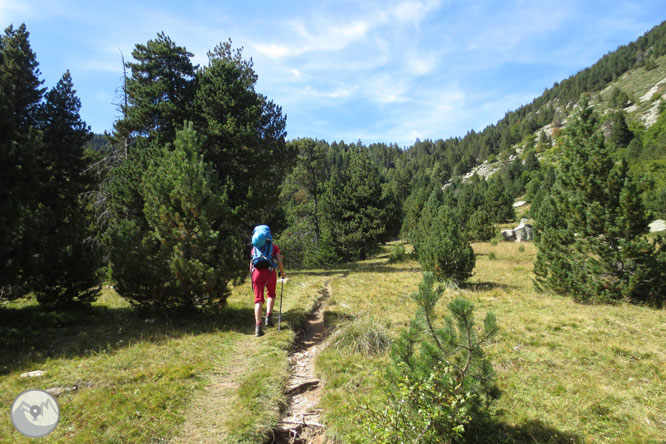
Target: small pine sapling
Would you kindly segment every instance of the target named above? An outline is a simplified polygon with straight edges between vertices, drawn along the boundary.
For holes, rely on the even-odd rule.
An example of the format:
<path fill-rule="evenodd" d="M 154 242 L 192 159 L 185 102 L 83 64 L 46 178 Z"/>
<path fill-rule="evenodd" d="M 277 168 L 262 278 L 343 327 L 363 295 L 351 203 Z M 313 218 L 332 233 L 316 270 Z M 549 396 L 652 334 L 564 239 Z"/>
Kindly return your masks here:
<path fill-rule="evenodd" d="M 448 304 L 451 315 L 446 317 L 442 327 L 436 327 L 435 308 L 444 291 L 441 286 L 434 287 L 435 279 L 433 273 L 425 272 L 419 287 L 419 291 L 411 296 L 417 304 L 417 311 L 408 328 L 404 329 L 391 351 L 392 364 L 383 383 L 388 402 L 380 409 L 366 406 L 363 411 L 364 438 L 374 442 L 402 442 L 425 443 L 446 442 L 460 437 L 469 424 L 481 419 L 492 401 L 498 398 L 499 394 L 492 365 L 481 350 L 498 332 L 495 316 L 491 312 L 486 315 L 483 328 L 478 332 L 474 325 L 473 303 L 459 297 Z"/>

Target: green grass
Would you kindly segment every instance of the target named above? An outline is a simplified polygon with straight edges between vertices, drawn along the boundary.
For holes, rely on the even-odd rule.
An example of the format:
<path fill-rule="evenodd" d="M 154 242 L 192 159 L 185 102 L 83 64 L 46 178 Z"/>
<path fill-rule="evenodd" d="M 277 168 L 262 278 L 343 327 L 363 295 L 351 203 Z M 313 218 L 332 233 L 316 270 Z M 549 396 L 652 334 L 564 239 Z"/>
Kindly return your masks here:
<path fill-rule="evenodd" d="M 327 276 L 319 274 L 301 275 L 291 273 L 292 281 L 285 286 L 282 332 L 271 328 L 263 338 L 254 338 L 253 304 L 249 284 L 233 289 L 227 309 L 173 313 L 168 316 L 150 314 L 133 309 L 110 289 L 105 289 L 100 299 L 91 307 L 70 312 L 44 310 L 33 301 L 23 300 L 4 305 L 0 310 L 0 410 L 8 412 L 13 400 L 21 391 L 33 388 L 78 387 L 57 397 L 61 410 L 61 420 L 55 431 L 48 436 L 48 442 L 113 443 L 180 442 L 261 442 L 278 420 L 285 400 L 282 390 L 288 376 L 287 352 L 295 334 L 292 327 L 303 324 L 304 314 L 313 306 L 317 293 Z M 9 415 L 0 415 L 0 443 L 32 443 L 13 429 Z M 20 373 L 38 369 L 46 371 L 44 377 L 33 379 L 19 378 Z"/>
<path fill-rule="evenodd" d="M 501 331 L 497 341 L 486 350 L 498 373 L 498 382 L 503 394 L 494 408 L 493 433 L 504 442 L 532 443 L 536 442 L 551 443 L 578 442 L 629 443 L 662 442 L 666 433 L 666 351 L 663 346 L 666 335 L 666 311 L 628 305 L 606 306 L 580 305 L 565 297 L 536 293 L 532 286 L 532 264 L 537 251 L 532 243 L 499 242 L 496 246 L 485 243 L 474 244 L 477 261 L 474 277 L 459 289 L 447 289 L 440 304 L 440 315 L 446 314 L 445 305 L 454 297 L 463 296 L 475 303 L 477 319 L 482 319 L 489 310 L 496 314 Z M 348 276 L 332 280 L 333 291 L 326 317 L 341 327 L 359 313 L 370 313 L 380 322 L 391 323 L 390 336 L 395 337 L 413 314 L 414 306 L 409 295 L 415 292 L 421 277 L 417 262 L 387 265 L 382 257 L 348 267 Z M 380 403 L 382 398 L 378 377 L 389 361 L 387 354 L 368 357 L 350 350 L 328 348 L 318 357 L 317 368 L 326 383 L 322 403 L 330 437 L 346 442 L 354 442 L 356 409 L 364 403 Z M 487 257 L 492 251 L 494 260 Z"/>
<path fill-rule="evenodd" d="M 320 406 L 330 442 L 355 442 L 359 407 L 365 404 L 382 404 L 384 397 L 379 380 L 389 362 L 385 339 L 394 340 L 414 314 L 415 306 L 409 295 L 416 291 L 422 275 L 417 261 L 388 264 L 389 248 L 369 260 L 328 269 L 289 273 L 292 281 L 285 286 L 283 330 L 269 329 L 265 337 L 254 338 L 250 284 L 235 288 L 226 309 L 157 316 L 132 309 L 109 288 L 94 306 L 72 312 L 46 311 L 27 299 L 0 307 L 0 410 L 7 412 L 15 396 L 28 388 L 79 387 L 57 397 L 63 414 L 57 429 L 48 438 L 48 442 L 200 443 L 263 442 L 283 411 L 286 401 L 284 390 L 289 372 L 287 357 L 292 342 L 326 280 L 333 290 L 325 308 L 325 321 L 332 334 L 316 360 L 316 370 L 324 385 Z M 493 409 L 493 418 L 486 432 L 501 437 L 500 442 L 531 443 L 661 443 L 666 435 L 666 311 L 628 305 L 603 306 L 580 305 L 565 297 L 534 292 L 532 285 L 532 265 L 536 252 L 533 243 L 502 242 L 473 244 L 478 259 L 473 278 L 458 288 L 447 288 L 437 310 L 440 317 L 447 314 L 446 303 L 460 295 L 474 302 L 476 319 L 482 319 L 489 310 L 495 313 L 502 332 L 486 351 L 497 372 L 502 395 Z M 13 430 L 8 414 L 0 415 L 0 443 L 32 443 Z M 21 372 L 44 369 L 45 377 L 30 380 L 19 378 Z"/>

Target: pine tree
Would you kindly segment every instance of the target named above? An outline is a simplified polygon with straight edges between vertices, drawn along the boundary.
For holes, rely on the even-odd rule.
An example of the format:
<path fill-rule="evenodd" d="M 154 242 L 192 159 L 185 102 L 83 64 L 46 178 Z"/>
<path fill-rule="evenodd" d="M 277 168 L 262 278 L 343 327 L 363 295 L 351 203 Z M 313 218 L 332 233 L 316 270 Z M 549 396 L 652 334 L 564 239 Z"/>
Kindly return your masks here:
<path fill-rule="evenodd" d="M 412 192 L 403 204 L 403 212 L 405 215 L 403 219 L 400 235 L 400 237 L 414 245 L 416 241 L 419 220 L 425 204 L 429 197 L 430 193 L 429 189 L 424 187 L 417 187 L 412 190 Z"/>
<path fill-rule="evenodd" d="M 141 238 L 131 221 L 117 225 L 113 234 L 117 245 L 136 244 L 142 247 L 123 251 L 117 248 L 113 250 L 112 259 L 119 294 L 135 303 L 165 309 L 180 306 L 222 305 L 228 295 L 228 282 L 234 279 L 241 264 L 245 265 L 243 244 L 240 239 L 229 235 L 233 228 L 229 225 L 231 209 L 228 204 L 227 186 L 220 184 L 210 164 L 205 163 L 201 153 L 202 141 L 190 123 L 178 132 L 173 147 L 165 146 L 159 159 L 152 162 L 143 176 L 141 193 L 145 203 L 143 210 L 147 226 Z"/>
<path fill-rule="evenodd" d="M 471 217 L 478 209 L 483 209 L 489 214 L 489 208 L 487 204 L 486 197 L 488 186 L 485 179 L 475 174 L 469 180 L 458 185 L 455 190 L 455 198 L 458 217 L 465 226 Z"/>
<path fill-rule="evenodd" d="M 3 90 L 12 128 L 20 134 L 27 135 L 31 127 L 35 127 L 37 122 L 37 111 L 46 88 L 42 88 L 43 81 L 39 79 L 40 74 L 37 59 L 29 44 L 29 34 L 24 23 L 15 30 L 12 25 L 6 29 L 2 42 L 2 69 L 0 69 L 0 86 Z"/>
<path fill-rule="evenodd" d="M 215 228 L 235 255 L 222 261 L 228 266 L 220 275 L 222 279 L 240 280 L 245 276 L 247 266 L 235 240 L 248 235 L 257 223 L 268 223 L 278 232 L 274 223 L 283 217 L 274 202 L 279 184 L 283 177 L 282 168 L 290 162 L 290 154 L 285 147 L 285 121 L 278 106 L 253 90 L 257 79 L 250 61 L 244 61 L 239 51 L 233 53 L 229 44 L 220 45 L 209 54 L 209 65 L 198 71 L 190 62 L 192 55 L 163 34 L 159 34 L 157 39 L 136 47 L 133 55 L 137 62 L 126 64 L 133 72 L 126 84 L 128 106 L 122 108 L 124 117 L 115 124 L 115 137 L 120 146 L 127 140 L 127 153 L 113 173 L 108 189 L 110 222 L 105 239 L 108 247 L 115 277 L 128 297 L 140 300 L 143 294 L 151 294 L 150 299 L 158 306 L 170 292 L 155 283 L 170 279 L 165 268 L 160 243 L 150 241 L 154 229 L 146 218 L 145 171 L 154 169 L 164 155 L 165 146 L 170 146 L 178 129 L 185 119 L 193 121 L 193 127 L 201 137 L 199 149 L 216 178 L 225 188 L 227 206 L 233 209 L 217 219 Z"/>
<path fill-rule="evenodd" d="M 487 241 L 491 240 L 495 233 L 495 231 L 490 214 L 484 208 L 478 208 L 470 217 L 466 225 L 465 226 L 469 239 L 475 241 Z"/>
<path fill-rule="evenodd" d="M 624 112 L 620 111 L 612 114 L 611 119 L 611 125 L 610 142 L 614 144 L 618 148 L 626 148 L 634 137 L 626 122 Z"/>
<path fill-rule="evenodd" d="M 513 197 L 510 190 L 506 186 L 504 181 L 498 177 L 494 177 L 489 180 L 487 189 L 485 207 L 491 215 L 493 222 L 500 223 L 511 221 L 515 219 L 515 211 L 513 207 Z"/>
<path fill-rule="evenodd" d="M 317 258 L 322 232 L 322 197 L 327 179 L 328 168 L 324 143 L 311 139 L 298 139 L 289 143 L 290 148 L 298 153 L 292 171 L 285 177 L 281 187 L 280 200 L 285 208 L 288 228 L 280 240 L 281 247 L 289 250 L 292 258 L 292 264 L 317 265 Z"/>
<path fill-rule="evenodd" d="M 41 135 L 35 129 L 36 113 L 44 92 L 36 57 L 30 46 L 25 25 L 21 25 L 17 30 L 10 25 L 0 39 L 0 132 L 2 136 L 0 142 L 0 298 L 13 298 L 21 296 L 29 290 L 28 281 L 34 270 L 33 254 L 36 240 L 34 231 L 31 227 L 38 197 L 37 152 L 41 146 Z"/>
<path fill-rule="evenodd" d="M 424 206 L 419 222 L 414 248 L 423 270 L 433 272 L 435 277 L 441 281 L 450 280 L 456 282 L 462 282 L 471 276 L 475 263 L 475 256 L 460 222 L 455 210 L 443 204 L 441 190 L 435 189 Z"/>
<path fill-rule="evenodd" d="M 377 247 L 386 230 L 386 215 L 385 206 L 382 200 L 382 190 L 378 171 L 364 152 L 353 153 L 350 160 L 349 169 L 332 175 L 323 198 L 326 229 L 330 235 L 337 251 L 344 260 L 354 260 L 365 259 L 369 253 Z"/>
<path fill-rule="evenodd" d="M 92 189 L 92 178 L 85 173 L 87 166 L 84 147 L 91 135 L 88 127 L 81 119 L 79 113 L 81 104 L 74 91 L 71 76 L 68 70 L 55 87 L 46 94 L 46 101 L 39 111 L 39 125 L 43 135 L 43 145 L 38 154 L 40 176 L 39 205 L 36 213 L 37 247 L 38 251 L 36 269 L 32 277 L 37 298 L 42 303 L 65 304 L 73 302 L 89 302 L 94 299 L 99 289 L 97 270 L 101 265 L 100 257 L 89 226 L 89 220 L 84 210 L 85 203 L 83 194 Z"/>
<path fill-rule="evenodd" d="M 196 67 L 190 62 L 193 55 L 183 47 L 177 46 L 165 33 L 159 33 L 156 39 L 150 40 L 145 44 L 137 44 L 132 53 L 135 62 L 126 62 L 126 67 L 130 69 L 131 74 L 123 88 L 127 98 L 127 106 L 120 106 L 124 117 L 115 123 L 116 134 L 127 134 L 132 138 L 148 138 L 156 141 L 156 146 L 161 146 L 174 140 L 176 130 L 181 126 L 183 121 L 191 118 L 191 111 L 195 88 L 195 80 Z"/>
<path fill-rule="evenodd" d="M 584 101 L 581 110 L 567 130 L 557 176 L 552 191 L 552 196 L 540 209 L 535 226 L 540 232 L 536 238 L 539 251 L 535 265 L 538 286 L 571 295 L 577 300 L 610 302 L 623 299 L 660 305 L 666 288 L 666 272 L 656 267 L 663 255 L 656 244 L 648 243 L 644 236 L 647 232 L 647 222 L 637 188 L 628 172 L 626 162 L 614 163 L 600 133 L 597 117 Z M 642 286 L 641 281 L 650 282 Z"/>
<path fill-rule="evenodd" d="M 402 330 L 391 351 L 391 365 L 387 368 L 385 392 L 388 397 L 386 407 L 378 411 L 367 407 L 362 413 L 361 418 L 365 433 L 363 441 L 386 443 L 400 442 L 423 443 L 453 442 L 478 423 L 491 403 L 499 397 L 495 372 L 482 347 L 488 344 L 498 332 L 495 316 L 491 312 L 485 316 L 483 329 L 477 329 L 474 324 L 474 305 L 466 299 L 458 298 L 447 304 L 451 315 L 446 317 L 442 327 L 437 326 L 436 307 L 442 295 L 442 288 L 434 286 L 435 280 L 432 273 L 425 272 L 417 293 L 411 295 L 417 306 L 417 311 L 408 328 Z"/>
<path fill-rule="evenodd" d="M 540 163 L 538 159 L 534 150 L 529 150 L 526 157 L 524 165 L 524 170 L 529 172 L 538 171 L 540 168 Z"/>
<path fill-rule="evenodd" d="M 230 204 L 234 207 L 238 234 L 247 235 L 257 223 L 268 223 L 275 232 L 280 230 L 274 222 L 278 211 L 275 204 L 279 186 L 287 172 L 287 167 L 292 164 L 293 152 L 286 147 L 285 136 L 286 119 L 282 114 L 281 108 L 263 95 L 254 90 L 258 78 L 253 68 L 253 61 L 243 59 L 242 49 L 233 50 L 230 41 L 218 45 L 208 54 L 209 62 L 197 75 L 197 88 L 194 105 L 195 113 L 195 128 L 206 137 L 204 152 L 206 160 L 211 163 L 223 181 L 231 181 L 233 186 L 229 191 Z"/>

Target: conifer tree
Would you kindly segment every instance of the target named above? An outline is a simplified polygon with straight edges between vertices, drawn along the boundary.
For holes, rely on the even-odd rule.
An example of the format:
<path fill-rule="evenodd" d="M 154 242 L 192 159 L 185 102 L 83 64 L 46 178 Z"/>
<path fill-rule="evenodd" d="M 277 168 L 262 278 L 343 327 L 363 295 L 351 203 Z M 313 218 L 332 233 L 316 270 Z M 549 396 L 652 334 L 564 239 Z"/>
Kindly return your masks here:
<path fill-rule="evenodd" d="M 27 135 L 30 128 L 36 126 L 37 120 L 37 111 L 46 88 L 42 88 L 43 81 L 38 78 L 41 74 L 35 53 L 32 50 L 29 43 L 29 34 L 24 23 L 16 29 L 11 25 L 5 30 L 5 34 L 2 39 L 2 69 L 0 69 L 0 87 L 3 91 L 10 118 L 9 120 L 11 127 L 21 135 Z"/>
<path fill-rule="evenodd" d="M 542 205 L 537 216 L 536 227 L 540 232 L 537 236 L 539 251 L 535 265 L 538 286 L 571 295 L 577 300 L 610 302 L 623 299 L 660 305 L 666 292 L 666 272 L 658 266 L 665 254 L 659 245 L 648 242 L 644 236 L 647 232 L 647 221 L 637 188 L 628 172 L 626 162 L 614 163 L 600 133 L 597 117 L 584 101 L 580 111 L 567 130 L 558 172 L 550 200 Z"/>
<path fill-rule="evenodd" d="M 417 234 L 419 220 L 425 204 L 429 197 L 430 193 L 429 189 L 424 187 L 418 187 L 413 189 L 411 193 L 403 204 L 403 211 L 405 215 L 403 219 L 400 235 L 401 238 L 415 245 Z"/>
<path fill-rule="evenodd" d="M 624 148 L 628 146 L 634 136 L 627 124 L 624 112 L 619 111 L 612 114 L 611 119 L 611 126 L 610 141 L 618 148 Z"/>
<path fill-rule="evenodd" d="M 495 231 L 490 214 L 483 208 L 479 208 L 471 215 L 465 226 L 469 239 L 476 241 L 490 241 L 495 233 Z"/>
<path fill-rule="evenodd" d="M 386 206 L 382 200 L 382 190 L 379 175 L 377 169 L 364 152 L 352 153 L 348 170 L 333 174 L 324 195 L 324 211 L 326 219 L 325 224 L 337 251 L 344 260 L 352 260 L 365 259 L 368 253 L 377 247 L 386 230 Z"/>
<path fill-rule="evenodd" d="M 0 131 L 0 232 L 0 298 L 13 298 L 21 296 L 29 290 L 28 281 L 34 270 L 35 232 L 31 225 L 35 220 L 32 214 L 36 211 L 38 195 L 37 153 L 41 146 L 41 136 L 35 127 L 37 117 L 36 113 L 44 92 L 36 57 L 30 46 L 28 33 L 24 24 L 15 29 L 12 25 L 8 27 L 0 38 Z"/>
<path fill-rule="evenodd" d="M 500 223 L 511 221 L 515 219 L 515 211 L 513 207 L 513 197 L 510 190 L 506 186 L 504 181 L 499 177 L 494 177 L 489 180 L 487 189 L 485 207 L 491 215 L 493 222 Z"/>
<path fill-rule="evenodd" d="M 164 251 L 162 243 L 150 241 L 155 230 L 146 216 L 145 172 L 154 169 L 164 155 L 165 146 L 171 146 L 177 131 L 184 120 L 193 121 L 193 127 L 201 137 L 197 148 L 219 183 L 224 186 L 225 206 L 234 209 L 217 218 L 213 229 L 219 231 L 219 241 L 236 253 L 222 261 L 227 267 L 219 276 L 225 281 L 242 279 L 247 271 L 246 252 L 239 250 L 237 239 L 248 236 L 253 226 L 259 223 L 269 223 L 276 232 L 279 227 L 272 223 L 280 219 L 280 210 L 275 204 L 279 184 L 283 177 L 282 168 L 291 161 L 284 140 L 285 120 L 279 107 L 253 90 L 257 79 L 252 67 L 252 62 L 243 60 L 240 51 L 232 52 L 230 43 L 219 45 L 209 55 L 209 65 L 197 71 L 190 61 L 192 55 L 163 34 L 159 34 L 157 39 L 136 47 L 133 54 L 137 62 L 126 64 L 133 72 L 125 87 L 128 94 L 128 106 L 123 108 L 123 118 L 115 124 L 115 138 L 128 140 L 128 152 L 112 174 L 113 178 L 109 186 L 109 212 L 112 216 L 105 238 L 110 254 L 114 275 L 127 295 L 140 303 L 166 306 L 177 286 L 161 287 L 156 283 L 172 279 L 164 266 Z M 192 290 L 178 287 L 178 291 L 190 294 Z M 152 294 L 148 301 L 142 300 L 142 294 Z M 202 304 L 213 297 L 203 296 Z M 222 288 L 217 283 L 210 288 Z"/>
<path fill-rule="evenodd" d="M 126 62 L 126 67 L 130 69 L 130 76 L 124 86 L 128 106 L 120 106 L 124 117 L 115 123 L 116 134 L 127 134 L 133 139 L 149 138 L 156 141 L 156 146 L 161 146 L 174 140 L 175 132 L 190 116 L 195 89 L 195 80 L 196 67 L 190 62 L 193 55 L 183 47 L 177 46 L 165 33 L 159 33 L 156 39 L 149 40 L 146 44 L 137 44 L 132 53 L 135 62 Z"/>
<path fill-rule="evenodd" d="M 486 197 L 488 187 L 485 179 L 475 174 L 469 180 L 458 185 L 455 190 L 455 198 L 458 217 L 465 226 L 474 212 L 483 209 L 489 214 L 489 209 Z"/>
<path fill-rule="evenodd" d="M 210 165 L 204 162 L 201 152 L 202 142 L 190 123 L 178 132 L 173 147 L 164 146 L 161 158 L 153 162 L 143 176 L 141 193 L 145 203 L 143 210 L 147 227 L 141 239 L 131 222 L 118 225 L 113 233 L 118 244 L 135 243 L 142 248 L 127 250 L 113 249 L 112 258 L 119 293 L 133 302 L 161 309 L 184 306 L 223 304 L 228 294 L 228 282 L 238 275 L 236 271 L 244 261 L 242 241 L 228 234 L 234 229 L 230 224 L 227 187 L 219 183 Z"/>
<path fill-rule="evenodd" d="M 421 214 L 414 248 L 423 270 L 433 272 L 435 277 L 441 281 L 447 281 L 462 282 L 471 276 L 475 263 L 475 257 L 464 230 L 454 209 L 443 204 L 441 190 L 435 189 L 426 203 Z"/>
<path fill-rule="evenodd" d="M 324 143 L 311 139 L 298 139 L 289 143 L 291 149 L 297 152 L 294 167 L 281 184 L 280 200 L 285 208 L 288 228 L 280 240 L 282 249 L 287 245 L 293 264 L 316 265 L 319 247 L 322 234 L 322 197 L 327 179 L 328 169 Z"/>
<path fill-rule="evenodd" d="M 524 170 L 528 172 L 538 171 L 540 168 L 540 163 L 535 152 L 532 148 L 527 154 L 524 165 Z"/>
<path fill-rule="evenodd" d="M 392 443 L 396 442 L 427 443 L 453 442 L 462 437 L 468 428 L 480 420 L 491 403 L 499 397 L 495 373 L 489 360 L 485 356 L 482 347 L 488 344 L 498 332 L 495 315 L 489 312 L 485 317 L 483 329 L 477 329 L 474 324 L 474 305 L 466 299 L 458 298 L 447 304 L 451 315 L 445 318 L 443 327 L 439 327 L 435 309 L 442 295 L 442 287 L 436 287 L 433 273 L 425 272 L 417 293 L 411 295 L 417 306 L 417 311 L 408 328 L 402 330 L 391 351 L 391 365 L 387 371 L 387 382 L 385 389 L 387 396 L 387 407 L 380 410 L 366 408 L 361 417 L 365 434 L 364 439 L 369 442 Z"/>
<path fill-rule="evenodd" d="M 209 63 L 197 73 L 197 87 L 194 103 L 194 122 L 196 130 L 206 137 L 203 150 L 206 161 L 210 162 L 223 182 L 231 181 L 234 185 L 229 190 L 230 204 L 236 209 L 234 216 L 239 235 L 247 235 L 257 223 L 268 223 L 277 232 L 279 227 L 274 224 L 278 212 L 275 201 L 279 193 L 278 187 L 287 173 L 287 167 L 292 164 L 293 152 L 286 147 L 286 119 L 280 107 L 263 95 L 254 90 L 258 78 L 253 68 L 253 62 L 243 58 L 242 49 L 232 50 L 231 40 L 219 44 L 208 53 Z"/>
<path fill-rule="evenodd" d="M 84 152 L 84 146 L 91 136 L 89 129 L 79 116 L 81 104 L 75 93 L 70 73 L 67 71 L 55 87 L 46 94 L 46 101 L 39 111 L 39 126 L 43 135 L 43 144 L 38 154 L 40 191 L 39 204 L 35 213 L 37 219 L 36 226 L 37 263 L 32 278 L 37 300 L 43 303 L 64 304 L 75 302 L 91 302 L 99 290 L 97 271 L 101 264 L 93 232 L 89 228 L 89 220 L 85 212 L 84 193 L 92 189 L 92 178 L 86 174 L 87 162 Z"/>

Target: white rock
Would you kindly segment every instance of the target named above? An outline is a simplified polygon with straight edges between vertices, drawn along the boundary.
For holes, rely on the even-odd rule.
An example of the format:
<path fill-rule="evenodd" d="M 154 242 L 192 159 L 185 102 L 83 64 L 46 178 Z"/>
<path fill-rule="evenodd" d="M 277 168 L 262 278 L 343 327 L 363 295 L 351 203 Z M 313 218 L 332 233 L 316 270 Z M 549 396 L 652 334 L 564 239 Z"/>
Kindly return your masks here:
<path fill-rule="evenodd" d="M 515 208 L 524 206 L 526 203 L 526 201 L 518 201 L 513 204 L 513 208 L 514 206 Z"/>
<path fill-rule="evenodd" d="M 518 242 L 527 241 L 533 241 L 533 228 L 531 224 L 524 223 L 520 222 L 522 223 L 513 230 L 516 238 L 515 240 Z"/>
<path fill-rule="evenodd" d="M 658 219 L 649 224 L 650 232 L 658 232 L 665 231 L 666 229 L 666 221 L 662 219 Z"/>
<path fill-rule="evenodd" d="M 36 371 L 27 372 L 20 375 L 21 378 L 29 378 L 40 377 L 44 375 L 46 373 L 45 372 L 40 370 L 36 370 Z"/>

